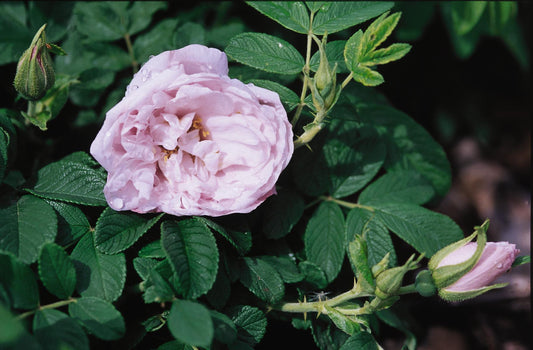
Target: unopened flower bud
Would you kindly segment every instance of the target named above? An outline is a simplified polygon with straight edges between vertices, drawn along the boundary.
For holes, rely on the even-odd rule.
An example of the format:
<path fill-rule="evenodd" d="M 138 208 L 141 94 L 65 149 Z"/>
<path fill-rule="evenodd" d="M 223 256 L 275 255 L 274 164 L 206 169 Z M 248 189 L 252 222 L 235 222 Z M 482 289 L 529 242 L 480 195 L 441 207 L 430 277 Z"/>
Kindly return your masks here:
<path fill-rule="evenodd" d="M 418 263 L 423 256 L 420 256 L 415 262 L 414 259 L 415 255 L 412 255 L 404 265 L 385 270 L 378 275 L 376 279 L 376 288 L 375 293 L 378 298 L 382 299 L 386 299 L 390 297 L 395 296 L 399 289 L 401 288 L 404 276 L 408 271 L 416 269 L 418 267 Z"/>
<path fill-rule="evenodd" d="M 495 279 L 510 269 L 519 251 L 514 245 L 507 242 L 486 242 L 486 231 L 488 227 L 488 220 L 482 226 L 476 227 L 474 234 L 450 246 L 443 248 L 444 254 L 439 251 L 431 259 L 429 265 L 435 284 L 439 289 L 439 296 L 445 300 L 452 301 L 459 301 L 469 299 L 485 293 L 489 290 L 506 286 L 506 283 L 490 285 Z M 477 242 L 470 241 L 477 235 Z"/>
<path fill-rule="evenodd" d="M 47 24 L 44 24 L 35 35 L 29 48 L 24 52 L 19 60 L 14 81 L 14 88 L 25 98 L 32 101 L 38 100 L 45 95 L 46 91 L 54 85 L 55 77 L 51 58 L 48 49 L 44 30 Z"/>
<path fill-rule="evenodd" d="M 319 66 L 312 81 L 311 86 L 313 102 L 317 110 L 323 109 L 328 110 L 333 104 L 337 95 L 336 82 L 336 70 L 337 66 L 336 63 L 332 70 L 327 57 L 325 49 L 327 36 L 325 35 L 322 42 L 319 46 L 320 58 Z"/>

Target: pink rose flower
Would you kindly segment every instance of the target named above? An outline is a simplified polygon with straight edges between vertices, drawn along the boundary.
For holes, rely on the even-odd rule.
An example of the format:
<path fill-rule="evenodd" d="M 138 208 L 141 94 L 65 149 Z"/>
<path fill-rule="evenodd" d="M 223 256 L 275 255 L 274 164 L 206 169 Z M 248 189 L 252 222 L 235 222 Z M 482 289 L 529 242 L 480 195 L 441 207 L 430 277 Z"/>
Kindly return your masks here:
<path fill-rule="evenodd" d="M 515 245 L 507 242 L 487 242 L 480 258 L 471 270 L 454 283 L 443 289 L 449 292 L 465 292 L 487 287 L 497 278 L 504 273 L 509 270 L 519 252 Z M 477 246 L 477 242 L 470 242 L 454 251 L 443 258 L 439 263 L 437 268 L 450 265 L 455 265 L 464 262 L 473 256 Z"/>
<path fill-rule="evenodd" d="M 250 212 L 275 192 L 275 184 L 282 171 L 287 165 L 293 153 L 293 138 L 292 129 L 278 95 L 274 92 L 229 78 L 226 54 L 218 50 L 199 45 L 191 45 L 178 50 L 164 52 L 150 59 L 134 77 L 128 86 L 124 98 L 106 114 L 105 122 L 89 149 L 94 158 L 109 172 L 104 192 L 110 207 L 116 210 L 130 210 L 141 213 L 152 212 L 164 212 L 175 215 L 200 215 L 215 216 Z"/>

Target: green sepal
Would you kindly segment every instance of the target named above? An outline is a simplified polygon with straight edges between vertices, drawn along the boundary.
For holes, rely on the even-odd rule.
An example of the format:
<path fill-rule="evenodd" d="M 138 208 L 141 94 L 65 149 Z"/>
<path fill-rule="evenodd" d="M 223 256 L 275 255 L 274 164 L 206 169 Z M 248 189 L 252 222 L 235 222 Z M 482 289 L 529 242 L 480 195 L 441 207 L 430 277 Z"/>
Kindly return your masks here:
<path fill-rule="evenodd" d="M 48 50 L 52 53 L 57 55 L 62 56 L 68 55 L 66 51 L 58 45 L 50 43 L 47 43 L 46 45 Z"/>
<path fill-rule="evenodd" d="M 429 270 L 431 271 L 435 284 L 439 290 L 453 284 L 472 269 L 478 261 L 482 254 L 487 240 L 486 234 L 489 224 L 489 220 L 487 220 L 480 226 L 475 226 L 473 234 L 464 239 L 454 243 L 438 251 L 430 260 L 428 264 Z M 462 263 L 440 267 L 437 267 L 444 257 L 445 257 L 457 249 L 465 245 L 475 238 L 477 235 L 477 247 L 475 252 L 472 257 Z"/>
<path fill-rule="evenodd" d="M 531 261 L 531 256 L 518 256 L 516 258 L 511 266 L 513 268 L 521 265 L 530 263 Z"/>
<path fill-rule="evenodd" d="M 458 292 L 448 291 L 444 289 L 440 289 L 438 295 L 444 300 L 452 302 L 458 302 L 473 298 L 485 293 L 486 292 L 493 289 L 502 288 L 508 285 L 508 283 L 501 283 L 495 284 L 478 289 L 462 292 Z"/>
<path fill-rule="evenodd" d="M 382 272 L 386 270 L 389 266 L 390 260 L 390 252 L 387 252 L 380 262 L 373 266 L 371 270 L 374 277 L 375 278 Z"/>

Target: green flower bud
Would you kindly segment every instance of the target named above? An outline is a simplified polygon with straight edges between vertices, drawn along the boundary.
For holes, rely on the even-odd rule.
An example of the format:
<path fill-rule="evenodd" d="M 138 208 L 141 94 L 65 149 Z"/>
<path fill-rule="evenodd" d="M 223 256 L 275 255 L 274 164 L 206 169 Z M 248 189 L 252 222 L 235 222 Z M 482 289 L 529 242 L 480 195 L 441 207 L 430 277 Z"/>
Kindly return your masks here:
<path fill-rule="evenodd" d="M 422 255 L 414 262 L 415 255 L 413 254 L 404 265 L 385 270 L 378 275 L 376 279 L 376 288 L 375 293 L 378 298 L 382 299 L 386 299 L 395 295 L 398 291 L 401 288 L 404 276 L 408 271 L 416 269 L 418 267 L 418 263 L 421 259 L 424 256 Z"/>
<path fill-rule="evenodd" d="M 431 274 L 429 270 L 424 270 L 419 272 L 415 280 L 415 288 L 419 294 L 425 297 L 429 297 L 435 295 L 437 292 L 437 288 L 434 283 Z"/>
<path fill-rule="evenodd" d="M 319 46 L 320 58 L 319 67 L 311 83 L 311 88 L 313 103 L 318 110 L 327 110 L 332 107 L 337 97 L 336 80 L 336 73 L 337 63 L 332 69 L 327 58 L 325 48 L 327 37 L 327 35 L 324 35 L 322 42 Z"/>
<path fill-rule="evenodd" d="M 14 83 L 15 89 L 25 98 L 32 101 L 38 100 L 45 95 L 46 91 L 54 85 L 55 76 L 50 55 L 48 49 L 44 30 L 47 24 L 44 24 L 35 35 L 30 46 L 22 55 L 18 63 Z"/>

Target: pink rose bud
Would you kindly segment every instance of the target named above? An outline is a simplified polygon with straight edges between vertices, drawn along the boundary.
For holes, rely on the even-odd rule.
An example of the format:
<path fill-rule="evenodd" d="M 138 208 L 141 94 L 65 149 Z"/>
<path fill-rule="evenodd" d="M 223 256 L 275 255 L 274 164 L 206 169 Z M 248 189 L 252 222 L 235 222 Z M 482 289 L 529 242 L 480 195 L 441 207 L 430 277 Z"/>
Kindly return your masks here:
<path fill-rule="evenodd" d="M 130 210 L 141 213 L 152 212 L 164 212 L 175 215 L 200 215 L 215 216 L 250 212 L 275 192 L 275 184 L 282 171 L 287 165 L 293 153 L 293 136 L 292 129 L 278 95 L 274 92 L 229 78 L 227 56 L 219 50 L 199 45 L 191 45 L 178 50 L 164 52 L 150 59 L 135 76 L 127 88 L 125 97 L 107 113 L 105 122 L 91 146 L 91 154 L 109 172 L 104 192 L 108 203 L 114 210 Z"/>
<path fill-rule="evenodd" d="M 471 270 L 454 283 L 443 289 L 449 292 L 465 292 L 480 289 L 488 286 L 496 279 L 510 268 L 519 252 L 515 245 L 507 242 L 487 242 L 480 258 Z M 472 257 L 477 247 L 477 242 L 470 242 L 452 252 L 441 260 L 437 267 L 460 264 Z"/>
<path fill-rule="evenodd" d="M 444 247 L 432 256 L 428 263 L 428 267 L 439 296 L 443 299 L 449 301 L 460 301 L 473 298 L 493 289 L 504 287 L 506 283 L 489 285 L 505 272 L 511 268 L 519 251 L 514 244 L 506 242 L 486 242 L 486 233 L 490 222 L 486 220 L 481 226 L 476 226 L 473 234 L 461 240 Z M 476 236 L 478 242 L 471 242 Z M 425 290 L 418 290 L 424 296 Z"/>

